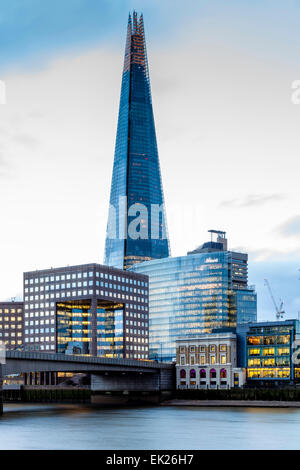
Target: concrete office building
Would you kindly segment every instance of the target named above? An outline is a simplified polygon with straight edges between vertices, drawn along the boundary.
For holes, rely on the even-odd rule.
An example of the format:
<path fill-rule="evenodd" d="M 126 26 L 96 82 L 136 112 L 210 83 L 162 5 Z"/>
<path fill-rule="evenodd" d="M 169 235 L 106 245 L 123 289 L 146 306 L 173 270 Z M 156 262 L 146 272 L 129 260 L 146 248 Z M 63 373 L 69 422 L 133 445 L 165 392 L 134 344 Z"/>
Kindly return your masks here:
<path fill-rule="evenodd" d="M 0 302 L 0 339 L 5 345 L 6 349 L 11 350 L 21 349 L 23 344 L 23 302 L 16 302 L 13 301 L 9 302 Z"/>
<path fill-rule="evenodd" d="M 148 358 L 148 276 L 129 272 L 97 264 L 81 265 L 35 271 L 24 273 L 24 340 L 25 350 L 89 355 L 120 358 L 129 358 L 144 359 Z"/>

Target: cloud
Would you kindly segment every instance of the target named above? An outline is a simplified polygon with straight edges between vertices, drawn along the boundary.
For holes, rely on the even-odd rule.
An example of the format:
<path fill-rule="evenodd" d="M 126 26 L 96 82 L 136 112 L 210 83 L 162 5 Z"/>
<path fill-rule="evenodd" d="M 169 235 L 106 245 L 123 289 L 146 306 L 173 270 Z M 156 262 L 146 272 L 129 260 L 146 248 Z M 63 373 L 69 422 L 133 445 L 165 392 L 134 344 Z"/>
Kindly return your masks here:
<path fill-rule="evenodd" d="M 300 214 L 296 216 L 289 219 L 278 227 L 277 231 L 280 235 L 290 237 L 300 235 Z"/>
<path fill-rule="evenodd" d="M 253 194 L 247 196 L 243 198 L 238 198 L 230 200 L 224 201 L 220 204 L 220 207 L 224 207 L 237 208 L 261 206 L 262 205 L 270 202 L 272 203 L 277 201 L 281 201 L 285 198 L 285 194 L 272 194 L 268 195 L 258 194 Z"/>

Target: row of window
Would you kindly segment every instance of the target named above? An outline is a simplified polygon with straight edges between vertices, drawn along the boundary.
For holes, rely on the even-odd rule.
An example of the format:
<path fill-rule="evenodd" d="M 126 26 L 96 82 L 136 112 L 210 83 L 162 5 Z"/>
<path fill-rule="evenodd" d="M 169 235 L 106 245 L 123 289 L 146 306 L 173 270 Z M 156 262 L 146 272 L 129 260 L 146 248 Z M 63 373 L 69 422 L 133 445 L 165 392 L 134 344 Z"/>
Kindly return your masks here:
<path fill-rule="evenodd" d="M 22 345 L 22 341 L 20 340 L 17 341 L 13 340 L 5 340 L 4 343 L 6 346 L 14 346 L 18 345 L 18 346 Z"/>
<path fill-rule="evenodd" d="M 143 313 L 129 312 L 127 313 L 127 317 L 131 318 L 146 319 L 148 318 L 148 315 Z M 145 325 L 146 327 L 146 322 Z"/>
<path fill-rule="evenodd" d="M 220 357 L 220 364 L 226 364 L 228 363 L 227 354 L 221 354 Z M 213 365 L 216 364 L 217 364 L 216 355 L 211 355 L 209 358 L 209 364 Z M 207 364 L 208 363 L 206 357 L 207 356 L 202 355 L 204 356 L 200 356 L 200 364 L 203 365 Z M 181 356 L 180 359 L 180 365 L 187 365 L 188 363 L 185 356 Z M 196 360 L 195 356 L 190 356 L 189 364 L 191 365 L 195 365 L 196 364 Z"/>
<path fill-rule="evenodd" d="M 40 284 L 52 282 L 62 281 L 74 279 L 91 278 L 94 274 L 93 270 L 89 272 L 80 272 L 69 274 L 54 275 L 35 278 L 25 279 L 24 283 L 27 285 Z M 125 283 L 144 287 L 148 287 L 148 282 L 140 281 L 135 279 L 127 278 L 115 275 L 100 272 L 96 271 L 96 277 L 107 279 L 111 280 Z"/>
<path fill-rule="evenodd" d="M 12 337 L 22 337 L 22 333 L 17 333 L 17 334 L 14 332 L 5 332 L 4 335 L 1 331 L 0 333 L 0 337 L 7 337 L 5 338 Z"/>
<path fill-rule="evenodd" d="M 142 327 L 146 327 L 147 325 L 147 323 L 134 321 L 132 320 L 126 320 L 126 325 Z"/>
<path fill-rule="evenodd" d="M 81 281 L 69 283 L 54 284 L 43 286 L 25 288 L 25 294 L 30 293 L 35 293 L 39 292 L 70 289 L 76 289 L 84 287 L 103 287 L 111 289 L 118 290 L 139 294 L 145 295 L 148 293 L 143 289 L 130 287 L 122 285 L 117 284 L 113 284 L 101 281 L 95 281 L 91 280 L 89 281 Z"/>
<path fill-rule="evenodd" d="M 4 321 L 4 322 L 8 322 L 13 323 L 17 321 L 18 322 L 22 322 L 22 317 L 0 317 L 0 323 Z"/>
<path fill-rule="evenodd" d="M 55 345 L 51 344 L 46 344 L 44 345 L 27 346 L 26 345 L 24 349 L 26 350 L 35 351 L 33 350 L 40 351 L 38 350 L 44 351 L 48 351 L 55 352 L 56 348 Z"/>
<path fill-rule="evenodd" d="M 69 291 L 59 292 L 48 294 L 44 294 L 32 296 L 25 296 L 24 300 L 27 302 L 37 300 L 65 298 L 86 296 L 89 295 L 93 296 L 94 292 L 91 288 L 90 290 L 76 291 Z M 126 295 L 118 293 L 114 293 L 106 291 L 102 291 L 96 290 L 96 295 L 100 296 L 112 297 L 124 300 L 128 300 L 136 302 L 147 303 L 148 300 L 146 296 L 145 298 L 139 297 Z M 28 309 L 28 304 L 25 304 L 25 310 Z M 34 308 L 32 303 L 29 308 Z M 39 307 L 34 307 L 37 308 Z"/>
<path fill-rule="evenodd" d="M 261 356 L 259 355 L 268 356 L 274 356 L 275 354 L 275 348 L 250 348 L 248 352 L 249 356 Z M 288 347 L 278 347 L 276 350 L 276 354 L 279 355 L 289 355 L 290 353 L 290 348 Z"/>
<path fill-rule="evenodd" d="M 0 330 L 5 329 L 22 329 L 22 325 L 8 324 L 1 325 L 0 323 Z"/>
<path fill-rule="evenodd" d="M 42 328 L 40 329 L 26 329 L 25 331 L 25 335 L 41 334 L 48 333 L 55 333 L 55 329 L 53 328 Z"/>
<path fill-rule="evenodd" d="M 32 338 L 34 337 L 26 338 L 25 337 L 25 342 L 27 343 L 40 342 L 44 343 L 45 342 L 53 342 L 55 341 L 55 337 L 53 336 L 49 337 L 38 337 Z"/>
<path fill-rule="evenodd" d="M 138 359 L 147 359 L 148 357 L 147 355 L 143 354 L 129 354 L 128 356 L 129 358 Z"/>
<path fill-rule="evenodd" d="M 217 377 L 217 373 L 216 369 L 213 368 L 209 370 L 209 377 L 211 378 L 215 378 Z M 223 367 L 220 371 L 220 378 L 227 378 L 227 370 Z M 195 369 L 191 369 L 189 373 L 189 375 L 191 379 L 195 379 L 197 375 L 197 373 Z M 199 377 L 202 378 L 206 378 L 207 374 L 207 372 L 204 368 L 199 371 Z M 185 369 L 181 369 L 179 375 L 180 375 L 180 379 L 185 379 L 186 377 L 186 371 Z"/>
<path fill-rule="evenodd" d="M 146 331 L 145 330 L 133 329 L 126 329 L 126 333 L 128 334 L 141 335 L 146 335 Z"/>
<path fill-rule="evenodd" d="M 291 339 L 290 335 L 274 335 L 270 336 L 248 336 L 247 339 L 247 344 L 250 345 L 266 345 L 285 344 L 289 344 Z"/>
<path fill-rule="evenodd" d="M 247 372 L 247 377 L 251 379 L 266 378 L 289 378 L 290 376 L 290 368 L 279 368 L 267 369 L 261 368 L 263 369 L 248 369 Z"/>
<path fill-rule="evenodd" d="M 140 338 L 128 337 L 127 335 L 126 340 L 128 342 L 148 343 L 148 339 L 146 338 Z"/>
<path fill-rule="evenodd" d="M 14 308 L 8 308 L 10 309 L 6 308 L 0 308 L 0 314 L 11 314 L 22 313 L 22 309 L 20 308 L 16 309 Z"/>
<path fill-rule="evenodd" d="M 215 345 L 210 345 L 208 346 L 202 345 L 198 347 L 200 352 L 206 352 L 206 349 L 209 348 L 209 351 L 212 352 L 216 352 L 217 348 L 217 346 Z M 226 351 L 227 347 L 227 345 L 226 344 L 223 344 L 219 345 L 219 350 L 222 351 Z M 197 346 L 189 346 L 189 348 L 188 348 L 190 352 L 196 352 L 197 348 Z M 180 346 L 180 352 L 183 353 L 185 352 L 185 346 Z"/>
<path fill-rule="evenodd" d="M 128 345 L 127 349 L 131 351 L 148 351 L 148 347 L 146 346 L 138 346 Z"/>

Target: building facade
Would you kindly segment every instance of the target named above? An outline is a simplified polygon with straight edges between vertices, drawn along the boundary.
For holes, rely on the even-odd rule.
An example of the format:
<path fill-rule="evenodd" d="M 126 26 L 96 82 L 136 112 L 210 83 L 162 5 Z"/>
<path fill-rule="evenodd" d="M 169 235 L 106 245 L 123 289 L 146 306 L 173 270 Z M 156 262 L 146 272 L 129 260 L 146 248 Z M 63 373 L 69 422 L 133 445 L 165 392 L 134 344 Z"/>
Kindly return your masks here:
<path fill-rule="evenodd" d="M 300 362 L 297 353 L 299 338 L 300 328 L 298 320 L 284 320 L 286 321 L 264 322 L 252 323 L 245 326 L 243 334 L 246 340 L 241 342 L 246 350 L 245 354 L 247 371 L 247 380 L 248 384 L 257 385 L 275 385 L 293 382 L 298 382 L 300 379 Z"/>
<path fill-rule="evenodd" d="M 169 246 L 161 176 L 154 121 L 143 19 L 134 12 L 133 17 L 129 17 L 119 112 L 117 134 L 113 169 L 104 264 L 125 269 L 136 263 L 152 259 L 163 258 L 169 256 Z"/>
<path fill-rule="evenodd" d="M 187 256 L 150 261 L 133 266 L 131 270 L 138 273 L 143 273 L 149 276 L 150 345 L 149 350 L 150 358 L 169 362 L 176 359 L 176 340 L 181 337 L 197 337 L 201 334 L 211 333 L 213 329 L 235 327 L 237 323 L 256 321 L 256 293 L 253 288 L 247 288 L 247 255 L 228 251 L 225 238 L 223 243 L 213 247 L 209 241 L 201 252 L 201 248 Z"/>
<path fill-rule="evenodd" d="M 23 302 L 15 302 L 0 302 L 0 339 L 5 345 L 6 349 L 13 350 L 22 349 L 23 341 Z"/>
<path fill-rule="evenodd" d="M 207 335 L 203 335 L 189 339 L 185 338 L 176 340 L 176 381 L 177 389 L 226 389 L 234 387 L 242 387 L 245 382 L 245 369 L 237 368 L 237 339 L 235 333 L 225 332 L 223 333 L 214 333 Z"/>
<path fill-rule="evenodd" d="M 96 264 L 86 264 L 24 273 L 24 343 L 25 349 L 30 351 L 55 352 L 67 354 L 79 354 L 110 357 L 148 359 L 148 277 Z"/>

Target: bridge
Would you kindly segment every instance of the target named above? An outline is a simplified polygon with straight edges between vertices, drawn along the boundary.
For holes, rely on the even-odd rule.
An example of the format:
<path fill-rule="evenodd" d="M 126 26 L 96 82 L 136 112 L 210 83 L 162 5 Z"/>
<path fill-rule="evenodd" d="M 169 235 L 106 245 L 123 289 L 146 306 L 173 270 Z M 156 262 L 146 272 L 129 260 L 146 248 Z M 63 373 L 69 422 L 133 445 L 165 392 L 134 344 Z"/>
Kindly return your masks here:
<path fill-rule="evenodd" d="M 175 374 L 175 364 L 131 359 L 120 359 L 86 356 L 13 351 L 6 351 L 6 359 L 4 364 L 0 365 L 0 386 L 2 390 L 3 377 L 22 373 L 31 379 L 37 372 L 42 379 L 42 383 L 32 385 L 42 385 L 47 386 L 52 375 L 58 372 L 73 373 L 82 373 L 91 375 L 91 381 L 92 401 L 102 403 L 105 396 L 109 400 L 107 393 L 112 392 L 126 393 L 165 392 L 174 390 Z"/>

